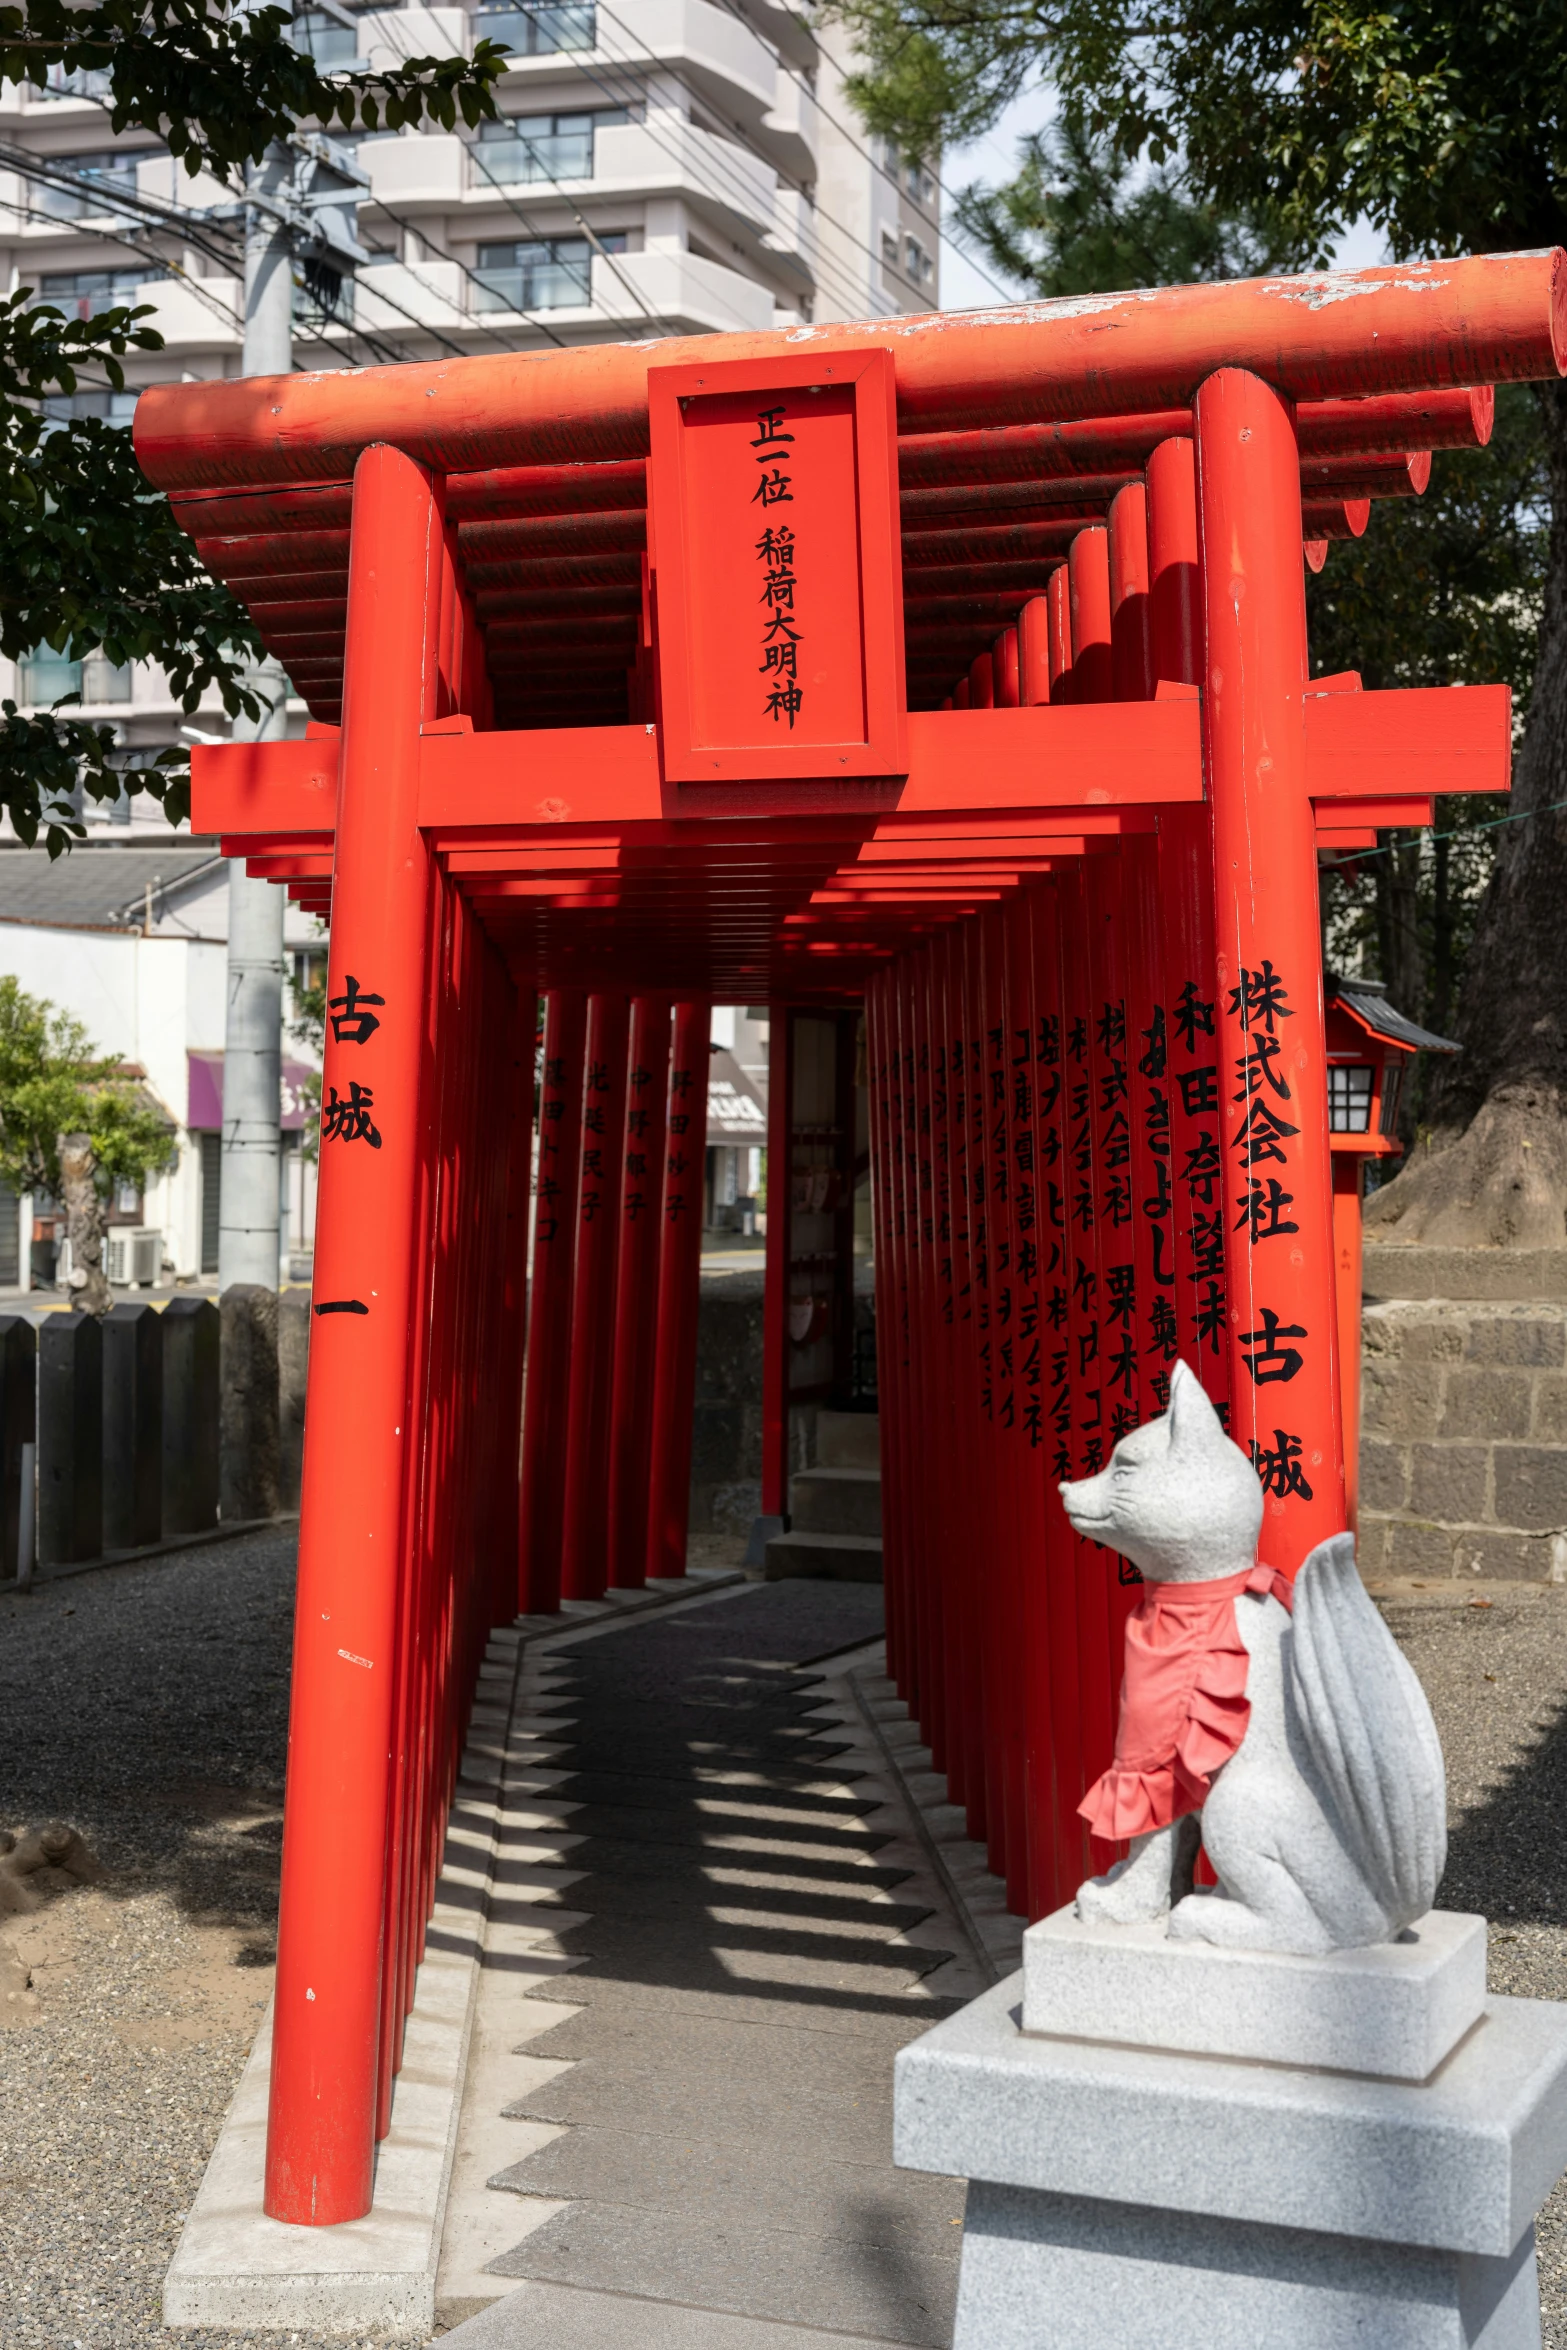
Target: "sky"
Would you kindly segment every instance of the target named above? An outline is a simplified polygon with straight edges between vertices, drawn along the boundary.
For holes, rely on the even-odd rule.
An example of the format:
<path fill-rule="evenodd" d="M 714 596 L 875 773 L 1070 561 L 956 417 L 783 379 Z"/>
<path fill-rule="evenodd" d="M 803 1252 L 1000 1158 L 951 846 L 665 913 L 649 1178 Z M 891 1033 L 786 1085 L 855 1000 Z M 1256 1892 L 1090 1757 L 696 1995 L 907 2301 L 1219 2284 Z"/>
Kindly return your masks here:
<path fill-rule="evenodd" d="M 1051 92 L 1042 86 L 1028 90 L 1004 112 L 993 129 L 982 138 L 947 152 L 942 163 L 944 214 L 950 212 L 952 195 L 976 178 L 997 183 L 1015 171 L 1018 142 L 1025 133 L 1045 127 L 1052 113 Z M 944 232 L 940 260 L 941 308 L 957 310 L 986 306 L 1003 297 L 997 283 L 966 257 Z M 1387 258 L 1383 240 L 1368 222 L 1355 222 L 1333 256 L 1338 267 L 1369 267 Z"/>

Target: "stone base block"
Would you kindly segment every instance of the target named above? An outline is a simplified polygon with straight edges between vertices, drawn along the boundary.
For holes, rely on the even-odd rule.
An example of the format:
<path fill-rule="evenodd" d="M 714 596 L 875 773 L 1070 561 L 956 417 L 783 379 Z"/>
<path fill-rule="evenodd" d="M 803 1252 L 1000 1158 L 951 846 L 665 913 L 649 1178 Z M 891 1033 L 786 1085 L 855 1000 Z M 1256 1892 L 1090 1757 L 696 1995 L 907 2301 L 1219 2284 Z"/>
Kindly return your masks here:
<path fill-rule="evenodd" d="M 1030 1928 L 1023 1940 L 1023 2028 L 1025 2032 L 1297 2065 L 1410 2081 L 1426 2080 L 1480 2018 L 1485 2000 L 1486 1928 L 1480 1917 L 1433 1911 L 1393 1944 L 1314 1957 L 1224 1950 L 1169 1940 L 1164 1922 L 1123 1927 L 1079 1921 L 1068 1906 Z"/>
<path fill-rule="evenodd" d="M 1369 2242 L 974 2182 L 967 2205 L 954 2350 L 1196 2350 L 1488 2350 L 1538 2350 L 1540 2338 L 1533 2226 L 1505 2259 Z"/>
<path fill-rule="evenodd" d="M 1035 2037 L 1021 2031 L 1023 1979 L 1016 1974 L 902 2051 L 896 2061 L 895 2160 L 971 2181 L 954 2350 L 1343 2350 L 1538 2350 L 1540 2338 L 1532 2222 L 1567 2163 L 1567 2010 L 1553 2003 L 1488 1998 L 1481 2016 L 1429 2079 L 1419 2082 L 1129 2045 L 1128 2028 L 1104 2041 Z"/>

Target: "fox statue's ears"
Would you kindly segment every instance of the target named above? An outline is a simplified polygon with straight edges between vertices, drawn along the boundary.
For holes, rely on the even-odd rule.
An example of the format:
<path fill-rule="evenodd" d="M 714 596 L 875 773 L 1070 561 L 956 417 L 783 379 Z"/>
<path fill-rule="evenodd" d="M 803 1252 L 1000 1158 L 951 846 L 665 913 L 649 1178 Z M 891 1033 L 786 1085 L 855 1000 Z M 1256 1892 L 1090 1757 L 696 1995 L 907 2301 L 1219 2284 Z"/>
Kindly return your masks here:
<path fill-rule="evenodd" d="M 1183 1361 L 1177 1361 L 1172 1371 L 1168 1415 L 1171 1448 L 1207 1448 L 1214 1443 L 1227 1444 L 1229 1440 L 1199 1378 Z"/>

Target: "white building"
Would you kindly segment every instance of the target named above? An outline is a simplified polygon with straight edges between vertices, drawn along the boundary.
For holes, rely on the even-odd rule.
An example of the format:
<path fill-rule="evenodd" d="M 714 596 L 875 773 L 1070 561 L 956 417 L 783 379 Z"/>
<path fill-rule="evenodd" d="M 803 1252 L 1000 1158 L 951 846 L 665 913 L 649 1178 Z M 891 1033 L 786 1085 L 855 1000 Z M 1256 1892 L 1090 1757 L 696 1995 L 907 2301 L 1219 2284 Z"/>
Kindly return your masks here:
<path fill-rule="evenodd" d="M 860 128 L 843 91 L 841 43 L 774 0 L 573 0 L 573 4 L 343 9 L 302 13 L 297 36 L 327 65 L 466 51 L 482 36 L 506 42 L 512 54 L 497 94 L 501 119 L 470 133 L 404 132 L 349 140 L 369 181 L 357 233 L 374 258 L 340 290 L 318 280 L 296 290 L 296 353 L 310 367 L 714 331 L 929 310 L 939 306 L 937 184 Z M 87 313 L 128 301 L 153 303 L 166 350 L 128 363 L 132 386 L 240 372 L 242 292 L 238 238 L 232 190 L 184 174 L 153 135 L 111 133 L 101 77 L 54 73 L 49 90 L 0 85 L 0 265 L 6 283 Z M 180 719 L 157 673 L 42 655 L 19 670 L 0 663 L 0 690 L 30 707 L 80 689 L 86 711 L 121 724 L 128 744 L 169 742 Z M 136 396 L 98 389 L 59 407 L 128 419 Z"/>
<path fill-rule="evenodd" d="M 465 51 L 487 36 L 513 52 L 497 92 L 501 119 L 470 133 L 408 132 L 348 140 L 368 181 L 357 236 L 373 257 L 352 283 L 296 286 L 296 357 L 312 368 L 890 315 L 938 307 L 938 190 L 931 174 L 864 133 L 844 96 L 842 36 L 818 36 L 784 0 L 572 0 L 570 5 L 339 7 L 299 16 L 297 36 L 326 66 Z M 216 1150 L 202 1070 L 223 1045 L 226 873 L 211 849 L 174 838 L 153 801 L 84 808 L 89 843 L 53 868 L 0 833 L 0 970 L 81 1016 L 97 1044 L 139 1067 L 182 1131 L 180 1167 L 137 1210 L 163 1234 L 166 1263 L 187 1277 L 216 1265 Z M 0 84 L 0 267 L 4 283 L 85 315 L 122 303 L 152 303 L 166 349 L 127 361 L 127 392 L 85 389 L 53 409 L 128 422 L 140 386 L 241 372 L 242 288 L 234 191 L 187 176 L 152 134 L 111 132 L 102 76 L 54 74 L 47 89 Z M 155 749 L 193 732 L 228 733 L 214 696 L 190 726 L 156 667 L 40 652 L 30 662 L 0 662 L 0 693 L 31 709 L 79 691 L 83 716 L 114 724 L 127 748 Z M 290 1156 L 289 1235 L 296 1249 L 311 1236 L 311 1187 L 296 1149 Z M 759 1150 L 726 1148 L 720 1189 L 731 1206 L 757 1187 Z M 287 937 L 297 961 L 321 949 L 319 926 L 290 908 Z M 742 1017 L 741 1064 L 763 1057 Z M 0 1215 L 0 1287 L 9 1268 Z"/>
<path fill-rule="evenodd" d="M 106 827 L 52 866 L 41 852 L 0 845 L 0 973 L 82 1021 L 96 1050 L 140 1074 L 147 1093 L 176 1130 L 180 1155 L 171 1173 L 112 1203 L 110 1278 L 167 1280 L 216 1274 L 220 1175 L 221 1072 L 226 994 L 227 867 L 211 846 L 180 839 L 164 828 L 135 838 Z M 285 1261 L 308 1253 L 314 1237 L 315 1172 L 301 1148 L 308 1107 L 301 1083 L 313 1059 L 306 1046 L 285 1037 L 283 1208 Z M 14 1286 L 30 1262 L 36 1283 L 46 1284 L 54 1274 L 54 1220 L 48 1202 L 21 1203 L 19 1248 L 10 1211 L 0 1221 L 0 1287 Z M 295 975 L 304 983 L 319 969 L 325 946 L 319 923 L 290 905 L 285 939 Z M 137 1231 L 157 1237 L 134 1254 L 124 1242 Z"/>

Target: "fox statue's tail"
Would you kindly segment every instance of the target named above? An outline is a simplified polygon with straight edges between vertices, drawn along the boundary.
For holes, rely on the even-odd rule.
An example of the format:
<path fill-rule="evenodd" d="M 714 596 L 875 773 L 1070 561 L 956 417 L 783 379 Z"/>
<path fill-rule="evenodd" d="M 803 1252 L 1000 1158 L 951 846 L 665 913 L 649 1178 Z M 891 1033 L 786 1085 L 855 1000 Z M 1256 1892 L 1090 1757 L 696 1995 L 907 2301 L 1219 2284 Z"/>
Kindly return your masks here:
<path fill-rule="evenodd" d="M 1295 1716 L 1327 1791 L 1346 1847 L 1396 1933 L 1431 1908 L 1446 1861 L 1445 1774 L 1440 1744 L 1424 1691 L 1359 1579 L 1352 1536 L 1346 1533 L 1318 1545 L 1301 1568 L 1294 1591 L 1290 1677 Z"/>

